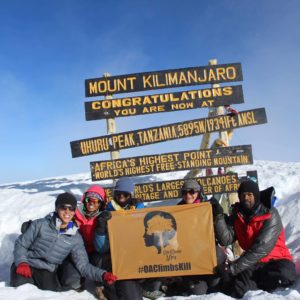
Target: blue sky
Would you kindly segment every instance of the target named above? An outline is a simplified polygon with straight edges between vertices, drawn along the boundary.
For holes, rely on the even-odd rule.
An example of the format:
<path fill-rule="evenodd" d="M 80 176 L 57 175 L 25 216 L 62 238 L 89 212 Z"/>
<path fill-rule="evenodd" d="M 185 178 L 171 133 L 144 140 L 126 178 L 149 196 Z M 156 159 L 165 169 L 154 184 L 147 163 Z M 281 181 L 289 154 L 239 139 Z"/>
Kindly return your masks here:
<path fill-rule="evenodd" d="M 109 154 L 101 154 L 80 158 L 71 158 L 70 141 L 99 136 L 106 134 L 106 120 L 85 121 L 84 102 L 94 100 L 84 96 L 84 79 L 101 77 L 105 71 L 115 75 L 207 65 L 210 59 L 217 58 L 219 63 L 241 62 L 244 76 L 243 87 L 245 103 L 236 106 L 238 110 L 266 107 L 268 124 L 236 130 L 231 145 L 252 144 L 254 160 L 299 161 L 299 103 L 300 37 L 299 33 L 300 19 L 300 2 L 296 0 L 287 1 L 269 0 L 240 1 L 236 0 L 188 1 L 166 0 L 137 1 L 65 0 L 26 0 L 1 0 L 0 21 L 0 97 L 1 101 L 0 118 L 0 162 L 1 168 L 0 183 L 20 181 L 85 172 L 89 172 L 89 161 L 109 159 Z M 165 124 L 207 116 L 207 110 L 198 109 L 190 111 L 165 113 L 116 119 L 118 132 Z M 198 149 L 202 137 L 194 137 L 121 151 L 121 157 L 162 153 L 166 152 Z"/>

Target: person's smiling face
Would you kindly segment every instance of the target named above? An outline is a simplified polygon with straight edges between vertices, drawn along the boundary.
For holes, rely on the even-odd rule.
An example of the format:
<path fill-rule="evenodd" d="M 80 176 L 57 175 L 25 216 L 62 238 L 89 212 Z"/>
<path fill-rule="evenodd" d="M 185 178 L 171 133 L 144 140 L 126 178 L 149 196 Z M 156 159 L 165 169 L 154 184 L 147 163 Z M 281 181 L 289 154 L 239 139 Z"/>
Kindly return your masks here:
<path fill-rule="evenodd" d="M 101 204 L 99 199 L 93 197 L 89 197 L 85 199 L 85 207 L 88 212 L 93 212 L 99 209 L 100 205 Z"/>
<path fill-rule="evenodd" d="M 75 210 L 76 208 L 70 205 L 63 205 L 59 207 L 58 207 L 57 211 L 58 215 L 62 222 L 62 227 L 66 226 L 73 218 L 75 213 Z"/>
<path fill-rule="evenodd" d="M 198 195 L 198 192 L 192 189 L 190 190 L 184 190 L 182 191 L 182 195 L 183 199 L 186 204 L 190 204 L 195 203 L 193 202 L 197 199 Z"/>

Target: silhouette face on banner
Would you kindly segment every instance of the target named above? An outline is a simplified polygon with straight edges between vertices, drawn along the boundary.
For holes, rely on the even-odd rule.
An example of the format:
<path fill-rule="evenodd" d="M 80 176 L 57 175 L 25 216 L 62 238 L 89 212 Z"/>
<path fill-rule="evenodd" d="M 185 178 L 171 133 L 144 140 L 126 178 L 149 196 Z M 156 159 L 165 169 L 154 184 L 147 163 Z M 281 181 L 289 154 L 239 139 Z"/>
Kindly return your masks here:
<path fill-rule="evenodd" d="M 175 218 L 171 214 L 167 212 L 159 211 L 153 211 L 146 214 L 144 220 L 145 233 L 144 234 L 144 239 L 146 247 L 150 247 L 152 246 L 156 247 L 159 255 L 162 251 L 162 249 L 169 245 L 174 248 L 178 248 L 177 239 L 177 227 Z"/>

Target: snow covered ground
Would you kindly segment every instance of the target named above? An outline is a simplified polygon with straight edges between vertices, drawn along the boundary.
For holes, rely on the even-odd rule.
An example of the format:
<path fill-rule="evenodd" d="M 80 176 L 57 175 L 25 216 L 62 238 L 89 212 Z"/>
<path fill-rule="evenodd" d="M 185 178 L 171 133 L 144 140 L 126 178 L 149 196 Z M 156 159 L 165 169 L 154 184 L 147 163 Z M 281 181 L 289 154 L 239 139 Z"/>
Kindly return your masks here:
<path fill-rule="evenodd" d="M 91 291 L 85 291 L 81 293 L 71 292 L 57 293 L 38 290 L 35 286 L 29 285 L 25 285 L 18 288 L 13 288 L 8 286 L 9 278 L 9 271 L 12 260 L 12 254 L 14 242 L 17 237 L 20 233 L 20 226 L 24 221 L 41 217 L 53 210 L 56 196 L 60 193 L 67 191 L 74 193 L 79 198 L 84 190 L 91 185 L 90 174 L 80 174 L 25 182 L 0 185 L 0 299 L 25 299 L 29 300 L 38 299 L 58 299 L 62 300 L 73 299 L 95 299 Z M 272 185 L 275 187 L 278 200 L 276 205 L 281 215 L 286 231 L 287 244 L 295 258 L 298 274 L 300 275 L 300 218 L 298 219 L 300 215 L 300 163 L 288 163 L 264 161 L 256 161 L 254 165 L 250 166 L 237 167 L 233 170 L 238 171 L 239 175 L 245 175 L 246 170 L 258 170 L 260 190 Z M 248 292 L 243 299 L 252 299 L 256 300 L 265 299 L 287 299 L 289 300 L 300 299 L 300 276 L 292 288 L 278 290 L 271 294 L 261 291 Z M 186 172 L 178 172 L 136 178 L 136 182 L 143 182 L 175 179 L 183 177 Z M 219 293 L 208 295 L 184 297 L 162 298 L 160 299 L 210 299 L 219 300 L 232 298 Z M 112 181 L 104 181 L 100 183 L 103 186 L 110 186 Z"/>

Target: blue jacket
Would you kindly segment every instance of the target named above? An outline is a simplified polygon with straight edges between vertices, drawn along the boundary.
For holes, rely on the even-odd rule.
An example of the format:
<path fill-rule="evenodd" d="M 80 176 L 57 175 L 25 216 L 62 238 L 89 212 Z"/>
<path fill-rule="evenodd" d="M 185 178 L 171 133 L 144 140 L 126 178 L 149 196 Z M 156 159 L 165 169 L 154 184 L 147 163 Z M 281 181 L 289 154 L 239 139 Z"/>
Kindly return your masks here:
<path fill-rule="evenodd" d="M 101 254 L 107 253 L 109 250 L 109 238 L 107 234 L 103 235 L 98 235 L 100 234 L 95 233 L 94 242 L 94 246 L 97 252 L 98 252 Z M 116 201 L 113 200 L 109 202 L 106 207 L 106 210 L 111 211 L 125 210 L 140 209 L 145 207 L 143 203 L 138 203 L 134 205 L 129 205 L 125 208 L 121 208 L 116 202 Z"/>

